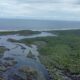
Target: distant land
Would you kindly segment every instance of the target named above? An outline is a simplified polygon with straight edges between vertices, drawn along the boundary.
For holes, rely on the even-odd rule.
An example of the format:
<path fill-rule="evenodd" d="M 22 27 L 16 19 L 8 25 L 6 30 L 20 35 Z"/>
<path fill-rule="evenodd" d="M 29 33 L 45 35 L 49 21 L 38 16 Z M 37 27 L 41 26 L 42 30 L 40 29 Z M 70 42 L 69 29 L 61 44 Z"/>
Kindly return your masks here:
<path fill-rule="evenodd" d="M 0 30 L 35 30 L 39 31 L 42 30 L 40 31 L 47 30 L 60 30 L 73 29 L 80 29 L 80 21 L 61 21 L 57 20 L 59 21 L 53 20 L 37 20 L 23 19 L 0 19 Z"/>

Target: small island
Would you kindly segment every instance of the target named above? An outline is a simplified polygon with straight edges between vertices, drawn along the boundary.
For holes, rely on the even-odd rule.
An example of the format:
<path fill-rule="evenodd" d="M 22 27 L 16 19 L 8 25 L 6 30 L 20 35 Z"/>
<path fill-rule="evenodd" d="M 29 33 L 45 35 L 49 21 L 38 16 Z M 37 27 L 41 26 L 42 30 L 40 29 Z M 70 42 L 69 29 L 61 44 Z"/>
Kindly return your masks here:
<path fill-rule="evenodd" d="M 42 32 L 38 31 L 26 30 L 19 30 L 17 31 L 0 31 L 0 36 L 9 35 L 14 35 L 27 36 L 36 34 L 40 34 Z"/>

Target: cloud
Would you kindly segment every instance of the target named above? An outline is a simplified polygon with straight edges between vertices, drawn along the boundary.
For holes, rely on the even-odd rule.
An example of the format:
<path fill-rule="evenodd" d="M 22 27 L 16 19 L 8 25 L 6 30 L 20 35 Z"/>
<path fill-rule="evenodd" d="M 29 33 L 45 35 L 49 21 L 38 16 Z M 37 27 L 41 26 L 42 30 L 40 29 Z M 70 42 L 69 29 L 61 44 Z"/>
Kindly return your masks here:
<path fill-rule="evenodd" d="M 78 0 L 0 0 L 0 17 L 5 18 L 27 18 L 42 19 L 56 19 L 61 20 L 59 19 L 64 20 L 80 20 L 80 4 L 79 6 L 80 1 Z"/>

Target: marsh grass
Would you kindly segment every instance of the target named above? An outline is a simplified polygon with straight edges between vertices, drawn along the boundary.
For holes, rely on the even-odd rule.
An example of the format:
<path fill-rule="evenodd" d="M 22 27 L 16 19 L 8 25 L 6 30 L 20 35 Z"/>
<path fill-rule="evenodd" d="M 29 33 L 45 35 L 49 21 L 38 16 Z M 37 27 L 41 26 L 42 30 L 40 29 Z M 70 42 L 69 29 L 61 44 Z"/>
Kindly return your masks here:
<path fill-rule="evenodd" d="M 43 64 L 47 67 L 50 72 L 55 79 L 56 80 L 65 80 L 64 78 L 62 79 L 62 75 L 58 74 L 60 72 L 56 73 L 58 72 L 53 70 L 56 68 L 58 70 L 60 70 L 64 72 L 69 74 L 70 76 L 77 75 L 79 75 L 80 73 L 80 30 L 69 30 L 65 31 L 54 31 L 52 32 L 51 30 L 51 33 L 55 33 L 59 35 L 56 37 L 43 37 L 28 39 L 23 39 L 16 42 L 19 42 L 27 44 L 25 45 L 30 44 L 34 44 L 34 42 L 38 42 L 41 41 L 46 42 L 46 46 L 40 47 L 39 46 L 38 50 L 40 54 L 40 56 L 39 57 L 42 63 Z M 75 76 L 76 80 L 77 80 L 77 77 Z"/>

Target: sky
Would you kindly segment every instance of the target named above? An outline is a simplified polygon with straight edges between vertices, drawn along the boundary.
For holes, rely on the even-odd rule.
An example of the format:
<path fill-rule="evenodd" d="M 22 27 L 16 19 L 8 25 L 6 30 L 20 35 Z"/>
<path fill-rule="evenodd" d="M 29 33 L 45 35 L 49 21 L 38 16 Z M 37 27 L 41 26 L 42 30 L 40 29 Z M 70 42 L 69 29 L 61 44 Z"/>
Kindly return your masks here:
<path fill-rule="evenodd" d="M 42 19 L 57 20 L 79 20 L 80 22 L 80 0 L 0 0 L 0 18 L 16 18 L 31 19 Z"/>

